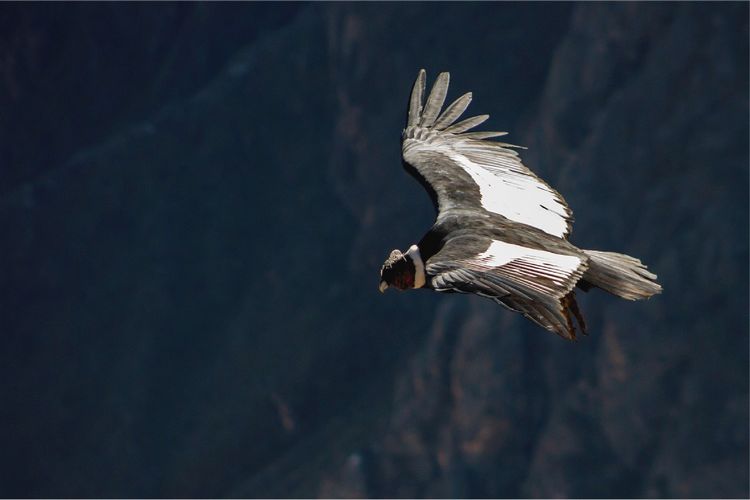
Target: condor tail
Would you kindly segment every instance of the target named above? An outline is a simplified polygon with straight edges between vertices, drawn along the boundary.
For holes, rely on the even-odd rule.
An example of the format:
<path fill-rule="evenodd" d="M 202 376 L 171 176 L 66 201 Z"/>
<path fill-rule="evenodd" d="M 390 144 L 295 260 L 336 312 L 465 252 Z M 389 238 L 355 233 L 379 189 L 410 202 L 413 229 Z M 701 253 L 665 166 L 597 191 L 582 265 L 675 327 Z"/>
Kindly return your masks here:
<path fill-rule="evenodd" d="M 647 270 L 646 266 L 641 263 L 639 259 L 619 253 L 588 250 L 583 250 L 589 258 L 589 266 L 583 277 L 583 288 L 587 289 L 588 285 L 600 288 L 612 294 L 628 300 L 639 300 L 648 298 L 663 291 L 661 285 L 656 282 L 657 276 Z"/>

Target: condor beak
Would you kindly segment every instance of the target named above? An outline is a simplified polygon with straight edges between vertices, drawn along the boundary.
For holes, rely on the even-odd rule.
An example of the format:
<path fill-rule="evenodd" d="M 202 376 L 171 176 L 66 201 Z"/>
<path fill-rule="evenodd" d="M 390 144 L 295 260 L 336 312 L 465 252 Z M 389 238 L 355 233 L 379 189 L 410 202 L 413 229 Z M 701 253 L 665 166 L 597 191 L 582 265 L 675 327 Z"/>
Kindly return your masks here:
<path fill-rule="evenodd" d="M 382 293 L 386 292 L 385 291 L 389 286 L 387 282 L 383 281 L 381 281 L 379 285 L 379 291 Z"/>

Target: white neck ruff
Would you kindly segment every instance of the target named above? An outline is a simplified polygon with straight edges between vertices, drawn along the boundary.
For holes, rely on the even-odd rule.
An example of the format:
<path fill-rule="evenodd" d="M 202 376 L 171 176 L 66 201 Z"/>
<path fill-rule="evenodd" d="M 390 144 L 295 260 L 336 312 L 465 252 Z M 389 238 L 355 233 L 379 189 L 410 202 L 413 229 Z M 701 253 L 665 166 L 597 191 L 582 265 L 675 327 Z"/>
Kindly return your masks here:
<path fill-rule="evenodd" d="M 410 246 L 410 247 L 406 254 L 411 258 L 415 267 L 414 289 L 420 288 L 424 286 L 426 282 L 425 267 L 418 246 L 414 244 Z"/>

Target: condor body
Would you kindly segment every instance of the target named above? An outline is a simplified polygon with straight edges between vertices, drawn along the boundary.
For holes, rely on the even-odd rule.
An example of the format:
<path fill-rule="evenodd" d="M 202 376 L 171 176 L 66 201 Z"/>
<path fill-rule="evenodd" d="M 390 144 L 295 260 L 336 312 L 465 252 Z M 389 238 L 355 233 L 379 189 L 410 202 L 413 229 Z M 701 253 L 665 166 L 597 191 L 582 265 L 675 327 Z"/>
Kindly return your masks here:
<path fill-rule="evenodd" d="M 402 156 L 404 168 L 424 186 L 433 201 L 437 214 L 435 223 L 422 239 L 405 253 L 393 250 L 381 269 L 380 291 L 392 287 L 402 290 L 423 288 L 443 292 L 472 293 L 487 297 L 567 339 L 576 338 L 575 317 L 579 330 L 585 333 L 585 323 L 576 303 L 574 288 L 598 287 L 620 297 L 633 300 L 646 298 L 661 291 L 655 275 L 647 271 L 638 259 L 622 254 L 579 249 L 567 240 L 571 230 L 572 213 L 562 196 L 523 165 L 514 145 L 488 139 L 504 136 L 506 132 L 468 132 L 488 119 L 488 115 L 475 116 L 455 123 L 471 102 L 471 93 L 464 94 L 441 112 L 448 89 L 449 73 L 439 75 L 425 104 L 424 97 L 426 73 L 421 69 L 411 93 L 406 126 L 402 135 Z"/>

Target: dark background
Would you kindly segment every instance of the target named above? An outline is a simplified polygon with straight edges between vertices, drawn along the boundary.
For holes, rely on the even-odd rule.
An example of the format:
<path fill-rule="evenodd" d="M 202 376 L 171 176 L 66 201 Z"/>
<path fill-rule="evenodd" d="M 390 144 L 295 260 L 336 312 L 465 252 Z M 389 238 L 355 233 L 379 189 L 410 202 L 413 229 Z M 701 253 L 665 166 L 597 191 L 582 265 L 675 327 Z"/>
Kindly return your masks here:
<path fill-rule="evenodd" d="M 114 497 L 197 496 L 748 497 L 748 3 L 566 4 L 3 4 L 0 10 L 0 492 L 4 496 Z M 572 241 L 580 247 L 622 251 L 642 258 L 659 276 L 665 293 L 646 302 L 629 303 L 596 291 L 580 296 L 591 334 L 572 344 L 480 298 L 429 293 L 377 294 L 378 269 L 390 250 L 415 243 L 432 222 L 432 208 L 421 187 L 401 170 L 399 140 L 410 86 L 420 67 L 453 74 L 449 99 L 471 89 L 474 114 L 491 113 L 488 129 L 510 130 L 510 141 L 527 146 L 524 161 L 563 193 L 577 216 Z"/>

